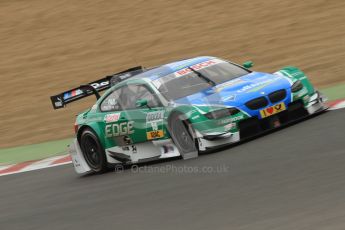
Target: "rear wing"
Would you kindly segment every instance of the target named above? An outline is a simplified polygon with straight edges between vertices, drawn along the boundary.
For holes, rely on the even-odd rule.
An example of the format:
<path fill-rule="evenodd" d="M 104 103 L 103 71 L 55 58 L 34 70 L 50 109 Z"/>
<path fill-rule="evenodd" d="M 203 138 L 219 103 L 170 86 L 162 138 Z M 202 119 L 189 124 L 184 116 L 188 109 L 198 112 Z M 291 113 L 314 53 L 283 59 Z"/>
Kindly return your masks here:
<path fill-rule="evenodd" d="M 93 94 L 99 99 L 99 92 L 108 89 L 112 86 L 120 82 L 136 75 L 145 71 L 145 69 L 141 66 L 137 66 L 115 74 L 107 76 L 103 78 L 78 87 L 61 93 L 50 97 L 52 104 L 54 109 L 59 109 L 65 107 L 66 104 L 76 101 L 89 96 Z"/>

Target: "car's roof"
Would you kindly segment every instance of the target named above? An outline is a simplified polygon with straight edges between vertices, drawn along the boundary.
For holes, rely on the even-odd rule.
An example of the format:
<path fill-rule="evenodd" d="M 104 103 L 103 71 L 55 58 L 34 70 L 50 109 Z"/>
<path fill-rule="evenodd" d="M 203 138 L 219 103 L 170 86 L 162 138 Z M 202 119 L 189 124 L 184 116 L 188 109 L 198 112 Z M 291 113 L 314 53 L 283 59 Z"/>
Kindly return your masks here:
<path fill-rule="evenodd" d="M 199 56 L 201 57 L 197 57 L 178 61 L 166 64 L 160 66 L 144 72 L 135 76 L 136 77 L 130 78 L 132 79 L 136 79 L 140 78 L 141 79 L 143 78 L 151 80 L 151 81 L 167 75 L 173 73 L 177 71 L 185 68 L 189 66 L 193 65 L 210 60 L 215 58 L 216 57 L 206 56 Z"/>

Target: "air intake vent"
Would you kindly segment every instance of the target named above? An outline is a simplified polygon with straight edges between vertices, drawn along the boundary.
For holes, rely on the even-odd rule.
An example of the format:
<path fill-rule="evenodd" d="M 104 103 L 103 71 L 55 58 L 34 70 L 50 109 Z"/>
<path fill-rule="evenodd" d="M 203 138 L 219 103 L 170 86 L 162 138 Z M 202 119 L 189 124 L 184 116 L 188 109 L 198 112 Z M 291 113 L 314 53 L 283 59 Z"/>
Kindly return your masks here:
<path fill-rule="evenodd" d="M 246 103 L 245 104 L 248 108 L 252 110 L 256 110 L 264 107 L 268 105 L 268 100 L 264 97 L 260 97 L 255 99 L 254 99 L 250 101 L 249 101 Z"/>
<path fill-rule="evenodd" d="M 286 95 L 286 90 L 282 89 L 283 90 L 279 90 L 269 94 L 268 96 L 271 102 L 274 103 L 281 101 L 284 99 L 285 99 Z"/>

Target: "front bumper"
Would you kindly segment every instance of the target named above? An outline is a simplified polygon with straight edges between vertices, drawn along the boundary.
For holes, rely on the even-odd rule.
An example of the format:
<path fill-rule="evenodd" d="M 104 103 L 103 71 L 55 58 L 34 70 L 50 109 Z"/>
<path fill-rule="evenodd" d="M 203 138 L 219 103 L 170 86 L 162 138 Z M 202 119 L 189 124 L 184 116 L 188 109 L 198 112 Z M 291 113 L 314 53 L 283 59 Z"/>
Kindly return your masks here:
<path fill-rule="evenodd" d="M 313 114 L 318 112 L 321 111 L 325 110 L 329 107 L 327 107 L 324 102 L 328 101 L 327 100 L 327 99 L 321 92 L 317 91 L 309 98 L 308 103 L 306 106 L 306 108 L 309 114 Z"/>
<path fill-rule="evenodd" d="M 252 117 L 241 121 L 239 123 L 240 136 L 241 140 L 251 137 L 256 135 L 288 124 L 297 121 L 306 117 L 313 114 L 323 111 L 327 109 L 327 107 L 324 103 L 327 99 L 321 92 L 316 91 L 313 95 L 309 97 L 305 104 L 302 100 L 295 101 L 287 105 L 287 109 L 284 111 L 269 117 L 262 119 L 256 117 Z"/>
<path fill-rule="evenodd" d="M 197 136 L 198 146 L 200 151 L 205 151 L 209 149 L 212 149 L 220 147 L 234 143 L 239 142 L 240 138 L 239 132 L 228 132 L 224 133 L 210 133 L 201 135 L 200 132 Z"/>

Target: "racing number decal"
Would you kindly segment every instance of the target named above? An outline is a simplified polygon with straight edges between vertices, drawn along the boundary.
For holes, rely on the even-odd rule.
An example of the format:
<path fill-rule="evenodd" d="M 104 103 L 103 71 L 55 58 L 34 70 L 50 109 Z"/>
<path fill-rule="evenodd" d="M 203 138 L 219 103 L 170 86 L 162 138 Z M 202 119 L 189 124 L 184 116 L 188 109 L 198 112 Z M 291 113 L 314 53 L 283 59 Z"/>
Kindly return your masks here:
<path fill-rule="evenodd" d="M 163 130 L 156 130 L 148 132 L 147 133 L 147 139 L 150 140 L 160 138 L 164 136 L 164 134 Z"/>
<path fill-rule="evenodd" d="M 156 111 L 147 113 L 146 120 L 146 128 L 147 140 L 157 139 L 160 138 L 164 137 L 163 124 L 164 115 L 164 111 L 162 110 L 160 111 Z"/>
<path fill-rule="evenodd" d="M 286 110 L 285 104 L 284 103 L 281 103 L 277 104 L 273 106 L 267 108 L 260 111 L 261 117 L 264 118 L 278 113 L 282 111 Z"/>

